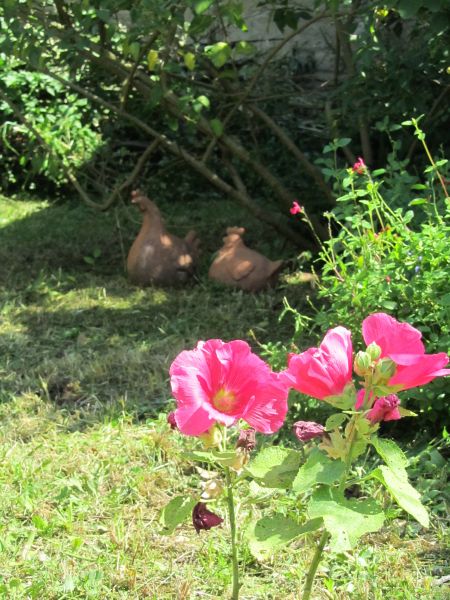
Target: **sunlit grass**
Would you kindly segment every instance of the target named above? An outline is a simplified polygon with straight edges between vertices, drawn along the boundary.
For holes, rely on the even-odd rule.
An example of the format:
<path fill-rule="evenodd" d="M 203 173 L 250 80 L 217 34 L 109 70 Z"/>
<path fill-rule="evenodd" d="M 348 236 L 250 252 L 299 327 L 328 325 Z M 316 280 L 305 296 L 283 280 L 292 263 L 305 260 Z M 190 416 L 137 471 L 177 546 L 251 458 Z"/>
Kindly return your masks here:
<path fill-rule="evenodd" d="M 310 288 L 287 287 L 253 296 L 209 284 L 206 277 L 208 257 L 217 246 L 227 215 L 217 202 L 211 215 L 211 202 L 196 208 L 205 237 L 204 255 L 196 284 L 180 290 L 137 289 L 128 285 L 122 269 L 123 260 L 114 214 L 97 216 L 86 208 L 24 201 L 0 201 L 0 274 L 2 278 L 0 339 L 0 598 L 189 599 L 226 597 L 230 586 L 229 549 L 226 526 L 197 535 L 189 522 L 177 529 L 172 537 L 160 535 L 159 510 L 173 495 L 198 492 L 199 477 L 184 455 L 192 441 L 171 433 L 164 419 L 171 404 L 167 370 L 175 354 L 202 339 L 217 337 L 224 339 L 244 338 L 253 344 L 289 338 L 292 333 L 290 320 L 278 322 L 284 294 L 299 308 Z M 318 572 L 317 599 L 439 599 L 446 591 L 430 586 L 436 567 L 446 569 L 445 536 L 439 525 L 425 536 L 398 519 L 391 532 L 365 538 L 352 554 L 325 559 Z M 303 574 L 312 552 L 303 540 L 265 562 L 259 564 L 242 542 L 243 599 L 299 599 Z M 123 207 L 119 213 L 125 249 L 135 234 L 137 223 Z M 262 507 L 257 503 L 241 508 L 244 519 L 257 515 Z M 278 509 L 283 510 L 283 494 L 278 494 Z"/>

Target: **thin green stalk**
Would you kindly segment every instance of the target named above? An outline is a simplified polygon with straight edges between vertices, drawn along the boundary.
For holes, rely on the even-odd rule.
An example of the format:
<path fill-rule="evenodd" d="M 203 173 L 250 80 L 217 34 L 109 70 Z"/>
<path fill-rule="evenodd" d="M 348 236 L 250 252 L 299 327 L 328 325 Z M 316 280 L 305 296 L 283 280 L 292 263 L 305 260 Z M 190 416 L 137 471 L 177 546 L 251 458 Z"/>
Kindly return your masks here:
<path fill-rule="evenodd" d="M 305 583 L 302 596 L 301 595 L 302 600 L 307 600 L 311 597 L 311 593 L 314 580 L 317 569 L 321 559 L 324 548 L 329 538 L 329 534 L 327 530 L 324 530 L 322 534 L 321 538 L 315 552 L 314 556 L 311 562 Z"/>
<path fill-rule="evenodd" d="M 229 468 L 225 468 L 227 491 L 227 500 L 230 524 L 232 557 L 232 593 L 231 600 L 238 600 L 239 596 L 239 577 L 238 556 L 236 538 L 236 522 L 234 500 L 230 472 Z"/>
<path fill-rule="evenodd" d="M 327 530 L 324 530 L 317 547 L 308 571 L 302 596 L 302 600 L 309 600 L 316 572 L 321 560 L 324 548 L 329 538 L 329 534 Z M 345 469 L 341 477 L 339 487 L 340 492 L 344 492 L 347 482 L 347 476 L 351 466 L 353 446 L 354 445 L 356 428 L 353 420 L 353 426 L 349 435 L 349 446 L 347 455 L 345 461 Z"/>

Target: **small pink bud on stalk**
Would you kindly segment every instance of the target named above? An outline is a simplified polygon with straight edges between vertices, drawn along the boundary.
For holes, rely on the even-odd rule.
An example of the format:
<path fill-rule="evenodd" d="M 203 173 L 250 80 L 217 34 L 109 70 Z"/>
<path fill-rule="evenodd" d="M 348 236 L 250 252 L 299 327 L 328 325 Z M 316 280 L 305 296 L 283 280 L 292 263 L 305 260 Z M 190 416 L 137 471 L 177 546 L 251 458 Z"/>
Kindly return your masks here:
<path fill-rule="evenodd" d="M 290 209 L 290 213 L 293 215 L 301 213 L 305 210 L 304 209 L 302 206 L 301 207 L 297 201 L 294 201 L 291 208 Z"/>
<path fill-rule="evenodd" d="M 359 174 L 363 174 L 367 171 L 367 167 L 362 157 L 358 157 L 358 159 L 354 164 L 352 168 L 353 172 L 355 172 Z"/>

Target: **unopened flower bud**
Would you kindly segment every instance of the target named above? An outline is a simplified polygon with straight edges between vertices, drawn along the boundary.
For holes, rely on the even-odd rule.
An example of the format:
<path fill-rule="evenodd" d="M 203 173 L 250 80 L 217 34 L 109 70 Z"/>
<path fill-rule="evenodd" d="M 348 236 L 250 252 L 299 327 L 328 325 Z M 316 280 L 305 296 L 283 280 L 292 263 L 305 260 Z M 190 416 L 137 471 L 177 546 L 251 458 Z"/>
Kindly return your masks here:
<path fill-rule="evenodd" d="M 173 411 L 167 414 L 167 422 L 172 430 L 178 429 L 178 428 L 175 417 L 175 412 Z"/>
<path fill-rule="evenodd" d="M 377 363 L 374 374 L 373 383 L 376 384 L 387 384 L 394 375 L 396 371 L 397 367 L 394 361 L 389 358 L 383 358 Z"/>
<path fill-rule="evenodd" d="M 201 495 L 202 499 L 216 499 L 221 495 L 223 491 L 223 485 L 219 480 L 213 479 L 201 483 L 203 490 Z"/>
<path fill-rule="evenodd" d="M 206 449 L 214 448 L 219 447 L 222 440 L 222 433 L 220 429 L 214 424 L 209 430 L 199 436 L 199 437 L 203 442 Z"/>
<path fill-rule="evenodd" d="M 243 448 L 249 452 L 253 451 L 256 445 L 256 435 L 255 437 L 256 432 L 254 428 L 249 428 L 245 429 L 241 429 L 239 433 L 239 437 L 236 444 L 236 448 Z"/>
<path fill-rule="evenodd" d="M 208 510 L 205 503 L 199 502 L 194 507 L 192 515 L 192 519 L 194 527 L 198 534 L 202 530 L 209 530 L 213 527 L 220 525 L 223 521 L 223 519 L 214 513 Z"/>
<path fill-rule="evenodd" d="M 377 398 L 371 410 L 366 415 L 368 420 L 373 424 L 383 421 L 389 421 L 401 419 L 401 415 L 398 408 L 400 401 L 396 394 L 389 394 L 388 396 Z"/>
<path fill-rule="evenodd" d="M 366 353 L 368 354 L 372 361 L 374 361 L 378 360 L 381 354 L 381 348 L 374 342 L 373 342 L 368 345 L 366 349 Z"/>
<path fill-rule="evenodd" d="M 355 356 L 354 365 L 354 369 L 357 374 L 361 376 L 364 376 L 370 372 L 371 367 L 372 363 L 372 359 L 368 353 L 363 351 L 359 351 Z"/>
<path fill-rule="evenodd" d="M 306 442 L 317 437 L 322 437 L 326 432 L 325 428 L 320 424 L 311 421 L 307 422 L 303 421 L 299 421 L 293 424 L 293 429 L 294 433 L 299 441 Z"/>

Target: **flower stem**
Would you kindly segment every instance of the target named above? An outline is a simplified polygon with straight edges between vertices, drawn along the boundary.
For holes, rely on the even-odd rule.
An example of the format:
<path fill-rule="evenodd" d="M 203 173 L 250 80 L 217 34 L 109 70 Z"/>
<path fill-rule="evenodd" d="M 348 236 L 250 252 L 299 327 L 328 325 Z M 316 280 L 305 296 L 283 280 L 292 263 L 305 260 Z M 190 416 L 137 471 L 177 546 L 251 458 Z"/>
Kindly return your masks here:
<path fill-rule="evenodd" d="M 227 491 L 227 500 L 230 524 L 232 559 L 232 593 L 231 600 L 238 600 L 239 596 L 239 575 L 238 558 L 236 538 L 236 522 L 234 500 L 230 472 L 229 468 L 225 468 Z"/>
<path fill-rule="evenodd" d="M 325 546 L 329 538 L 329 534 L 327 530 L 324 530 L 310 565 L 307 575 L 303 591 L 302 600 L 309 600 L 311 595 L 312 587 L 317 569 L 319 565 L 322 555 Z"/>

